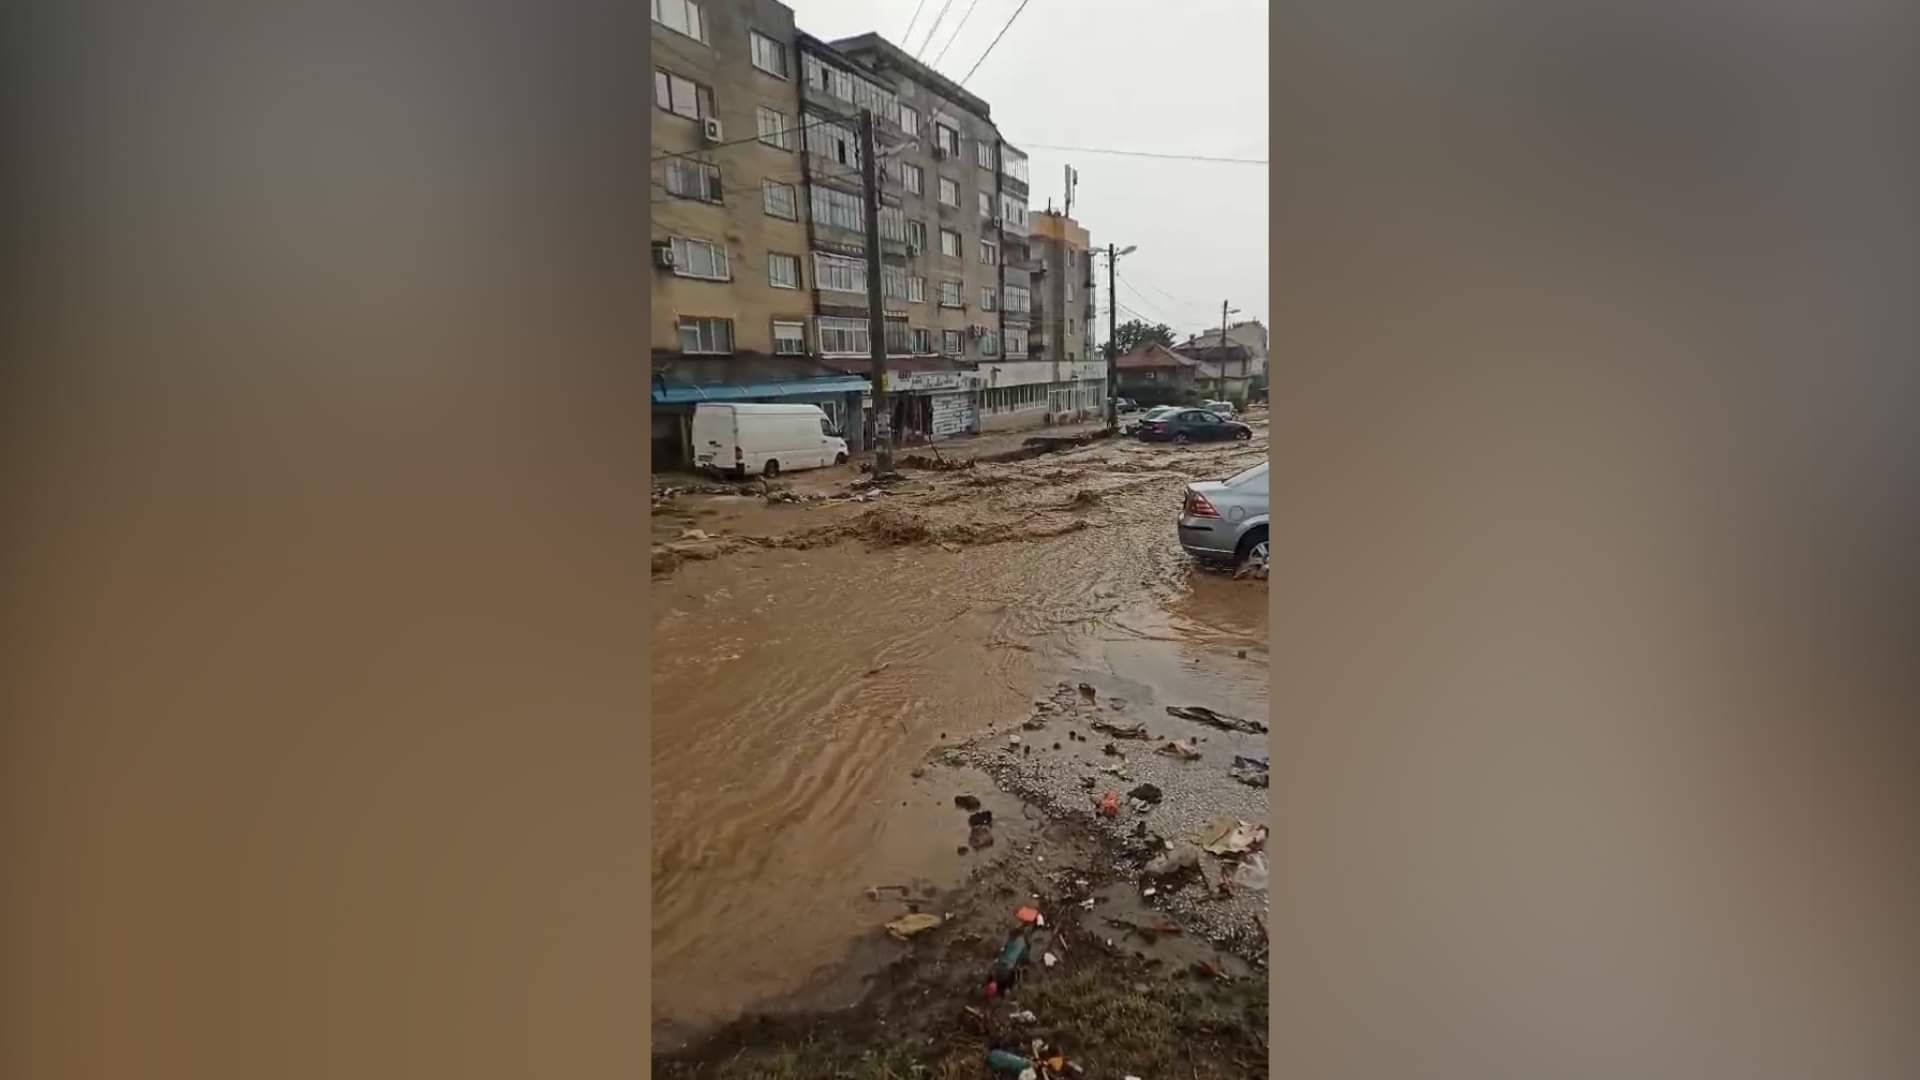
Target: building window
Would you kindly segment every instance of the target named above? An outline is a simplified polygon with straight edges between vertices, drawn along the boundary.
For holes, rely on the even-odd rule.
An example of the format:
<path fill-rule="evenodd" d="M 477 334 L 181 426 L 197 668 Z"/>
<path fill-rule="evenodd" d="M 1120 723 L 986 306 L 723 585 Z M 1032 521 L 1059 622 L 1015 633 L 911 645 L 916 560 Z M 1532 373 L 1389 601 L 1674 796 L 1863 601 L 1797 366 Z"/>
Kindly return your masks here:
<path fill-rule="evenodd" d="M 807 350 L 804 323 L 799 321 L 789 321 L 775 320 L 772 324 L 772 334 L 775 355 L 805 355 Z"/>
<path fill-rule="evenodd" d="M 768 257 L 768 278 L 770 285 L 780 288 L 795 289 L 801 288 L 801 278 L 800 261 L 797 256 L 777 253 L 770 253 Z"/>
<path fill-rule="evenodd" d="M 943 205 L 955 207 L 960 206 L 957 182 L 947 177 L 939 177 L 939 202 Z"/>
<path fill-rule="evenodd" d="M 889 317 L 883 321 L 883 330 L 887 355 L 893 356 L 907 355 L 911 353 L 911 340 L 908 326 L 904 319 L 897 319 Z"/>
<path fill-rule="evenodd" d="M 940 284 L 939 306 L 949 308 L 961 308 L 963 301 L 963 284 L 960 280 L 945 279 Z"/>
<path fill-rule="evenodd" d="M 882 297 L 905 300 L 908 295 L 907 276 L 903 268 L 887 266 L 882 268 Z"/>
<path fill-rule="evenodd" d="M 699 120 L 715 114 L 711 89 L 678 75 L 656 68 L 655 73 L 656 104 L 661 109 L 689 119 Z"/>
<path fill-rule="evenodd" d="M 717 166 L 680 157 L 669 157 L 664 164 L 666 188 L 669 193 L 678 197 L 716 203 L 722 202 L 722 189 L 720 172 Z"/>
<path fill-rule="evenodd" d="M 978 141 L 976 145 L 976 159 L 979 166 L 990 171 L 995 167 L 993 144 L 985 141 Z"/>
<path fill-rule="evenodd" d="M 766 73 L 785 79 L 789 77 L 789 71 L 786 48 L 781 42 L 755 31 L 750 31 L 751 61 L 754 67 Z"/>
<path fill-rule="evenodd" d="M 913 328 L 911 332 L 913 352 L 917 354 L 932 354 L 934 350 L 932 330 L 925 328 Z"/>
<path fill-rule="evenodd" d="M 920 303 L 925 302 L 926 278 L 918 276 L 908 276 L 906 290 L 906 299 L 911 303 Z"/>
<path fill-rule="evenodd" d="M 654 21 L 676 32 L 704 43 L 708 40 L 700 6 L 695 0 L 652 0 L 652 17 Z"/>
<path fill-rule="evenodd" d="M 1018 357 L 1028 355 L 1029 349 L 1028 330 L 1010 327 L 1005 330 L 1005 336 L 1006 352 L 1009 357 Z"/>
<path fill-rule="evenodd" d="M 959 153 L 959 135 L 957 130 L 941 123 L 936 122 L 934 126 L 935 144 L 937 149 L 944 151 L 944 155 L 950 157 L 957 157 Z"/>
<path fill-rule="evenodd" d="M 882 205 L 877 213 L 880 236 L 884 239 L 903 243 L 907 239 L 906 220 L 904 210 L 898 207 L 891 207 Z"/>
<path fill-rule="evenodd" d="M 724 318 L 681 316 L 678 321 L 681 352 L 688 354 L 724 355 L 732 353 L 732 320 Z"/>
<path fill-rule="evenodd" d="M 791 151 L 796 148 L 797 142 L 792 118 L 783 113 L 765 106 L 757 106 L 756 113 L 759 142 L 783 150 Z"/>
<path fill-rule="evenodd" d="M 1004 310 L 1010 313 L 1029 313 L 1031 309 L 1030 291 L 1024 286 L 1009 285 L 1005 287 L 1005 298 Z"/>
<path fill-rule="evenodd" d="M 1069 303 L 1073 301 L 1074 297 L 1073 283 L 1070 280 L 1065 282 L 1065 300 Z"/>
<path fill-rule="evenodd" d="M 1003 148 L 1001 164 L 1002 173 L 1012 179 L 1024 184 L 1029 182 L 1028 161 L 1026 156 L 1009 148 Z"/>
<path fill-rule="evenodd" d="M 979 192 L 977 195 L 979 212 L 981 217 L 990 219 L 993 215 L 993 203 L 992 196 L 986 192 Z"/>
<path fill-rule="evenodd" d="M 826 161 L 852 169 L 858 169 L 861 164 L 858 140 L 853 130 L 843 125 L 831 122 L 816 113 L 806 118 L 804 136 L 808 151 Z"/>
<path fill-rule="evenodd" d="M 993 287 L 981 287 L 981 310 L 986 311 L 992 311 L 997 310 L 997 290 Z"/>
<path fill-rule="evenodd" d="M 958 258 L 962 256 L 961 237 L 957 231 L 945 229 L 940 230 L 941 251 L 944 256 Z"/>
<path fill-rule="evenodd" d="M 797 220 L 797 187 L 769 179 L 763 182 L 763 208 L 766 215 L 789 220 Z"/>
<path fill-rule="evenodd" d="M 671 242 L 674 259 L 674 271 L 677 276 L 723 281 L 730 280 L 730 269 L 727 252 L 723 246 L 707 241 L 682 237 L 672 237 Z"/>
<path fill-rule="evenodd" d="M 981 335 L 979 339 L 979 350 L 981 356 L 998 356 L 998 340 L 995 334 L 988 332 Z"/>
<path fill-rule="evenodd" d="M 899 125 L 908 136 L 917 136 L 918 130 L 918 115 L 916 109 L 903 103 L 898 105 L 898 117 Z"/>
<path fill-rule="evenodd" d="M 925 237 L 926 227 L 924 222 L 914 220 L 907 222 L 907 242 L 909 246 L 917 250 L 925 250 Z"/>
<path fill-rule="evenodd" d="M 863 260 L 815 251 L 814 256 L 816 289 L 863 293 L 867 291 L 866 267 Z"/>
<path fill-rule="evenodd" d="M 923 194 L 924 172 L 920 166 L 902 162 L 901 169 L 901 180 L 902 186 L 907 192 L 915 194 Z"/>
<path fill-rule="evenodd" d="M 1002 217 L 1007 224 L 1024 232 L 1029 226 L 1028 211 L 1023 201 L 1010 196 L 1001 196 Z"/>
<path fill-rule="evenodd" d="M 864 232 L 864 200 L 858 195 L 814 183 L 811 187 L 811 206 L 813 218 L 816 224 Z"/>
<path fill-rule="evenodd" d="M 991 241 L 981 240 L 979 244 L 979 260 L 982 264 L 991 265 L 996 265 L 999 260 L 1000 249 L 997 243 Z"/>
<path fill-rule="evenodd" d="M 818 317 L 816 321 L 816 331 L 821 354 L 825 356 L 865 356 L 870 354 L 870 330 L 868 320 L 824 317 Z"/>
<path fill-rule="evenodd" d="M 897 100 L 892 92 L 873 82 L 844 69 L 826 64 L 814 53 L 802 53 L 802 72 L 805 85 L 850 103 L 857 108 L 871 108 L 881 119 L 894 120 L 899 115 Z"/>
<path fill-rule="evenodd" d="M 964 355 L 965 350 L 965 340 L 964 335 L 961 331 L 953 330 L 942 330 L 942 352 L 947 355 L 954 356 Z"/>

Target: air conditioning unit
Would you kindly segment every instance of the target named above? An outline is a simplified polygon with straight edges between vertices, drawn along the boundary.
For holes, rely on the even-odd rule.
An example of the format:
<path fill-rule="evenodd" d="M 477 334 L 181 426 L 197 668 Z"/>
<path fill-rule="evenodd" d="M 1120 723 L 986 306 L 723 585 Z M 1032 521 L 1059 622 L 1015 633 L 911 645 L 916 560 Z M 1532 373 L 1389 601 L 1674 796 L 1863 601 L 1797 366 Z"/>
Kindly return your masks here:
<path fill-rule="evenodd" d="M 703 138 L 710 143 L 719 143 L 724 139 L 722 122 L 717 118 L 713 117 L 703 118 Z"/>
<path fill-rule="evenodd" d="M 654 262 L 656 266 L 665 269 L 671 269 L 675 266 L 674 252 L 670 242 L 657 242 L 652 245 Z"/>
<path fill-rule="evenodd" d="M 922 249 L 919 244 L 910 241 L 906 243 L 906 250 L 909 256 L 916 256 L 920 254 Z"/>

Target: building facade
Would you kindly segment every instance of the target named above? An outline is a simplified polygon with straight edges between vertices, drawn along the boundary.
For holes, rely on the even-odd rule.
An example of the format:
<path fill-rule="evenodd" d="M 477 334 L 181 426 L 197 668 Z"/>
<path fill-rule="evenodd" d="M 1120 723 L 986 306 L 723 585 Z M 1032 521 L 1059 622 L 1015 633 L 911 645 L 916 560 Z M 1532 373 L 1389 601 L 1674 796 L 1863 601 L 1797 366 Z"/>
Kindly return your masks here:
<path fill-rule="evenodd" d="M 1245 347 L 1249 354 L 1247 376 L 1258 379 L 1267 373 L 1268 342 L 1268 330 L 1258 319 L 1230 323 L 1226 332 L 1226 340 Z M 1193 336 L 1180 347 L 1209 348 L 1220 345 L 1222 336 L 1220 330 L 1209 330 Z"/>
<path fill-rule="evenodd" d="M 1029 357 L 1050 362 L 1062 373 L 1050 402 L 1053 412 L 1060 417 L 1083 419 L 1098 415 L 1104 407 L 1106 373 L 1102 363 L 1091 378 L 1073 379 L 1072 372 L 1084 370 L 1086 362 L 1104 359 L 1094 338 L 1095 292 L 1094 263 L 1090 233 L 1072 218 L 1050 208 L 1031 214 L 1029 234 L 1033 288 L 1033 330 Z"/>

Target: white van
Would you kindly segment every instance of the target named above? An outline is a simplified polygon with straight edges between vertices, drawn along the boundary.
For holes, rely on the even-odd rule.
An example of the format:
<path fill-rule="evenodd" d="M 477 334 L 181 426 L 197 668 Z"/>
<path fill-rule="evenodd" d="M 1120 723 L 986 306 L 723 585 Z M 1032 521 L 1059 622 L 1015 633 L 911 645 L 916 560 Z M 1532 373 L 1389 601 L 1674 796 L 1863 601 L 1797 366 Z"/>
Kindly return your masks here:
<path fill-rule="evenodd" d="M 809 404 L 753 404 L 701 403 L 695 406 L 691 427 L 695 468 L 742 475 L 759 474 L 771 477 L 780 473 L 843 463 L 848 460 L 847 445 L 820 407 Z"/>

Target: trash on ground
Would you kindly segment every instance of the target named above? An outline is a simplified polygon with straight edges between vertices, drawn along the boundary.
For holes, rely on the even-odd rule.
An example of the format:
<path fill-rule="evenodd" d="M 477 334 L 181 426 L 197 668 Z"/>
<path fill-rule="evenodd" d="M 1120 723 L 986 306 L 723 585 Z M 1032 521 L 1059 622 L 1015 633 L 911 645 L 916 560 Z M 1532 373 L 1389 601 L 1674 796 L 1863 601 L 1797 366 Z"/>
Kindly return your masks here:
<path fill-rule="evenodd" d="M 1201 849 L 1213 855 L 1235 854 L 1251 850 L 1259 845 L 1265 838 L 1268 830 L 1263 826 L 1255 826 L 1243 821 L 1223 817 L 1214 819 L 1202 830 L 1198 837 Z"/>
<path fill-rule="evenodd" d="M 1197 867 L 1200 862 L 1200 849 L 1192 843 L 1182 841 L 1160 855 L 1148 861 L 1142 870 L 1148 877 L 1165 877 L 1186 869 Z"/>
<path fill-rule="evenodd" d="M 885 924 L 888 932 L 900 940 L 905 940 L 940 926 L 943 921 L 940 915 L 929 913 L 910 913 Z"/>
<path fill-rule="evenodd" d="M 1011 986 L 1017 978 L 1019 966 L 1025 957 L 1029 945 L 1023 930 L 1014 932 L 991 966 L 985 988 L 985 996 L 991 1001 Z"/>
<path fill-rule="evenodd" d="M 976 850 L 990 846 L 994 843 L 994 837 L 990 826 L 982 824 L 973 826 L 970 831 L 969 838 L 969 845 Z"/>
<path fill-rule="evenodd" d="M 1144 722 L 1116 723 L 1101 720 L 1090 721 L 1090 726 L 1095 730 L 1120 739 L 1148 739 L 1149 735 Z"/>
<path fill-rule="evenodd" d="M 991 810 L 982 809 L 969 815 L 968 822 L 969 826 L 991 825 L 993 821 L 993 814 Z"/>
<path fill-rule="evenodd" d="M 1262 853 L 1254 852 L 1239 864 L 1229 876 L 1228 880 L 1236 887 L 1264 891 L 1268 888 L 1269 880 L 1268 868 Z"/>
<path fill-rule="evenodd" d="M 981 801 L 975 796 L 963 794 L 954 797 L 954 803 L 960 809 L 968 811 L 978 811 L 981 807 Z"/>
<path fill-rule="evenodd" d="M 1078 684 L 1077 688 L 1080 694 L 1091 700 L 1096 697 L 1096 691 L 1094 687 L 1087 683 L 1083 682 Z"/>
<path fill-rule="evenodd" d="M 1019 746 L 1022 741 L 1021 736 L 1014 734 L 1008 737 L 1009 746 Z"/>
<path fill-rule="evenodd" d="M 1022 924 L 1031 924 L 1037 921 L 1041 916 L 1039 910 L 1030 906 L 1023 906 L 1015 911 L 1016 920 Z"/>
<path fill-rule="evenodd" d="M 1163 791 L 1157 786 L 1150 783 L 1143 783 L 1132 790 L 1128 793 L 1130 798 L 1150 803 L 1159 803 L 1163 797 Z"/>
<path fill-rule="evenodd" d="M 1024 1075 L 1031 1074 L 1031 1065 L 1026 1057 L 1005 1050 L 992 1050 L 986 1056 L 986 1066 L 995 1073 Z"/>
<path fill-rule="evenodd" d="M 1244 719 L 1220 713 L 1204 707 L 1196 706 L 1168 706 L 1166 710 L 1168 714 L 1225 730 L 1238 731 L 1249 733 L 1268 733 L 1267 725 L 1259 721 Z"/>
<path fill-rule="evenodd" d="M 1099 806 L 1099 811 L 1103 817 L 1113 818 L 1117 816 L 1119 807 L 1118 802 L 1118 797 L 1114 792 L 1108 791 L 1102 795 Z"/>
<path fill-rule="evenodd" d="M 891 666 L 891 662 L 884 662 L 869 669 L 864 673 L 866 677 L 870 677 L 882 673 Z"/>
<path fill-rule="evenodd" d="M 1043 961 L 1046 967 L 1050 968 L 1055 966 L 1058 962 L 1058 958 L 1053 952 L 1047 952 L 1043 954 Z"/>
<path fill-rule="evenodd" d="M 1026 1024 L 1033 1024 L 1038 1022 L 1038 1016 L 1030 1010 L 1021 1010 L 1010 1014 L 1009 1019 L 1017 1023 Z"/>
<path fill-rule="evenodd" d="M 1201 756 L 1200 752 L 1190 744 L 1179 740 L 1172 740 L 1157 748 L 1157 753 L 1178 758 L 1182 760 L 1196 760 Z"/>

